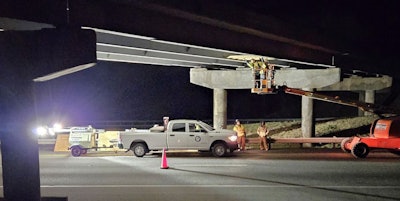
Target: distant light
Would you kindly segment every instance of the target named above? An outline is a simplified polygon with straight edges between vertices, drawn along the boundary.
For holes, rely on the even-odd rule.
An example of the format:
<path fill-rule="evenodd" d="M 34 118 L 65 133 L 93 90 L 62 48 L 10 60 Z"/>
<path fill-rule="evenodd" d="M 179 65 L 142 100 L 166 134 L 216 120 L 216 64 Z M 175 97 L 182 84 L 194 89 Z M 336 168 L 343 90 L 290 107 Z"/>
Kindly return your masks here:
<path fill-rule="evenodd" d="M 47 128 L 46 128 L 42 126 L 38 127 L 36 129 L 36 134 L 40 136 L 46 135 L 47 133 Z"/>
<path fill-rule="evenodd" d="M 61 123 L 55 123 L 53 126 L 53 128 L 55 132 L 60 131 L 63 127 Z"/>

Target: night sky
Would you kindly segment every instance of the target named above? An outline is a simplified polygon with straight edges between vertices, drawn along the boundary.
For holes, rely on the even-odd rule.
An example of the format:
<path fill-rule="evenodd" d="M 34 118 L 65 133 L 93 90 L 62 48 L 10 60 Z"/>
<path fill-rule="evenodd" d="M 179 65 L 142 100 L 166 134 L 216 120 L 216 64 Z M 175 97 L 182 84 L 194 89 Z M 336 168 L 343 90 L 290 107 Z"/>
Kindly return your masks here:
<path fill-rule="evenodd" d="M 59 119 L 72 124 L 82 121 L 157 120 L 165 116 L 173 118 L 189 118 L 206 120 L 213 120 L 213 90 L 194 85 L 189 82 L 189 68 L 157 66 L 99 61 L 95 67 L 43 83 L 35 83 L 32 91 L 36 118 L 51 121 Z M 178 0 L 168 1 L 168 3 L 159 0 L 160 4 L 171 4 L 200 14 L 204 13 L 217 15 L 221 19 L 225 18 L 224 12 L 231 13 L 231 9 L 213 13 L 209 6 L 221 7 L 235 4 L 236 12 L 244 11 L 270 17 L 284 23 L 291 26 L 292 33 L 286 31 L 287 37 L 299 37 L 304 41 L 351 52 L 344 57 L 363 55 L 371 61 L 368 66 L 350 65 L 349 69 L 359 69 L 375 73 L 387 74 L 396 78 L 395 85 L 400 92 L 397 50 L 400 43 L 398 26 L 400 22 L 396 1 L 372 1 L 368 3 L 361 1 L 281 1 L 277 2 L 263 1 L 202 1 L 185 4 Z M 268 95 L 251 94 L 250 90 L 228 90 L 228 119 L 273 118 L 301 118 L 301 97 L 286 94 Z M 120 1 L 121 5 L 115 1 L 71 1 L 71 22 L 91 24 L 123 32 L 135 27 L 128 19 L 136 16 L 129 9 L 129 1 Z M 65 23 L 64 4 L 46 0 L 48 7 L 34 3 L 25 3 L 24 7 L 33 9 L 20 9 L 20 4 L 9 4 L 0 9 L 2 15 L 14 16 L 18 11 L 20 17 L 56 24 Z M 315 117 L 328 117 L 356 115 L 358 110 L 350 107 L 315 101 Z M 0 90 L 2 97 L 0 109 L 4 111 L 10 108 L 6 103 L 24 102 L 17 94 L 23 94 L 4 84 Z M 247 22 L 248 28 L 254 28 L 273 33 L 278 30 L 274 30 L 265 23 L 256 19 L 243 19 L 238 15 L 232 22 L 239 24 Z M 332 95 L 340 94 L 352 99 L 358 99 L 357 94 L 348 92 L 331 92 Z M 384 102 L 386 95 L 376 94 L 377 104 Z M 93 14 L 91 8 L 100 13 Z M 295 51 L 286 53 L 295 55 Z M 117 7 L 121 11 L 116 13 Z M 191 30 L 184 30 L 191 34 Z M 314 37 L 320 35 L 326 37 Z"/>

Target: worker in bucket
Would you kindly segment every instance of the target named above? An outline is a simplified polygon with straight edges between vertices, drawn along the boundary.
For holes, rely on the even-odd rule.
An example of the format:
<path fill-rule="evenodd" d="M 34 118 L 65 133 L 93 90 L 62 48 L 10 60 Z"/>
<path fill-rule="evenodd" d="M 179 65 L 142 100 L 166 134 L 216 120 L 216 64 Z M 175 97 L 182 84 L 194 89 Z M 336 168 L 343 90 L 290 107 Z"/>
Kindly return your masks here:
<path fill-rule="evenodd" d="M 255 83 L 253 84 L 255 84 L 254 88 L 258 88 L 261 87 L 260 76 L 260 64 L 261 64 L 260 62 L 255 60 L 256 59 L 251 59 L 251 60 L 246 62 L 247 66 L 251 68 L 253 70 L 253 74 Z"/>
<path fill-rule="evenodd" d="M 237 118 L 235 121 L 235 125 L 233 129 L 237 134 L 237 140 L 239 147 L 239 151 L 243 151 L 245 150 L 246 142 L 246 132 L 245 128 Z"/>
<path fill-rule="evenodd" d="M 255 82 L 255 88 L 263 88 L 262 84 L 262 80 L 266 79 L 267 67 L 267 60 L 263 58 L 262 58 L 259 60 L 252 59 L 246 62 L 247 66 L 251 68 L 253 70 L 253 74 Z"/>
<path fill-rule="evenodd" d="M 266 140 L 267 134 L 268 136 L 269 131 L 264 121 L 261 121 L 260 125 L 257 130 L 257 133 L 259 136 L 260 150 L 264 150 L 268 151 L 268 146 Z"/>

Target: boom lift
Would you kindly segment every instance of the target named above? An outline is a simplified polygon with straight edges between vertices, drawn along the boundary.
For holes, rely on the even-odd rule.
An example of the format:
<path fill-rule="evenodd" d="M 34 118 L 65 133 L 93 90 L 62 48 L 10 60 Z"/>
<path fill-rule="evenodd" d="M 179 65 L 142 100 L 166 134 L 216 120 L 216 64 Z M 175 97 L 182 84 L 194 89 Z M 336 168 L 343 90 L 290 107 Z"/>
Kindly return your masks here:
<path fill-rule="evenodd" d="M 288 87 L 284 85 L 280 86 L 275 85 L 274 79 L 275 69 L 273 64 L 269 64 L 269 62 L 262 58 L 258 60 L 252 59 L 249 61 L 247 61 L 247 65 L 252 68 L 254 85 L 251 91 L 252 93 L 263 94 L 274 94 L 282 92 L 289 94 L 301 96 L 305 96 L 310 98 L 319 100 L 358 108 L 364 111 L 376 114 L 381 117 L 384 115 L 400 114 L 400 111 L 396 111 L 395 109 L 364 102 L 344 99 L 338 96 L 331 96 L 323 94 L 305 90 Z"/>
<path fill-rule="evenodd" d="M 354 157 L 359 158 L 363 158 L 367 156 L 371 149 L 385 149 L 400 156 L 400 116 L 393 116 L 400 114 L 400 112 L 396 109 L 386 107 L 364 102 L 349 100 L 345 100 L 337 96 L 330 96 L 285 86 L 276 86 L 274 83 L 274 76 L 275 70 L 273 65 L 262 59 L 256 60 L 257 59 L 252 59 L 246 64 L 253 69 L 254 86 L 251 91 L 258 94 L 270 94 L 282 92 L 295 95 L 304 96 L 315 99 L 340 104 L 359 108 L 364 111 L 373 113 L 378 115 L 380 119 L 374 121 L 371 126 L 369 137 L 362 137 L 356 136 L 349 138 L 345 138 L 341 143 L 341 147 L 344 152 L 351 152 Z M 383 117 L 388 115 L 392 117 Z"/>

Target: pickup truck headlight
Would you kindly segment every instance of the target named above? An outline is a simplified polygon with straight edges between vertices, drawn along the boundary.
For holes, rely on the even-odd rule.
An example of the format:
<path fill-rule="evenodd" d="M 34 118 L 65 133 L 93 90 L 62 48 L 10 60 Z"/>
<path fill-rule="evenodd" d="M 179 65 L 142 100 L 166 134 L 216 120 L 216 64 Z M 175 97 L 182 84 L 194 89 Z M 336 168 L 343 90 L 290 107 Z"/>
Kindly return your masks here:
<path fill-rule="evenodd" d="M 233 142 L 236 141 L 237 141 L 237 136 L 235 135 L 228 137 L 229 140 Z"/>

